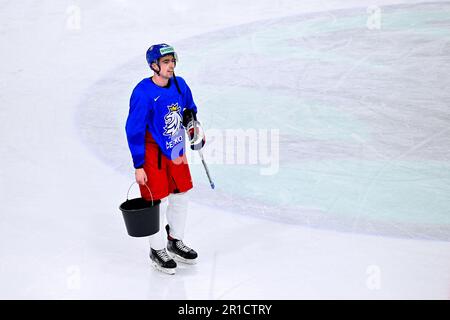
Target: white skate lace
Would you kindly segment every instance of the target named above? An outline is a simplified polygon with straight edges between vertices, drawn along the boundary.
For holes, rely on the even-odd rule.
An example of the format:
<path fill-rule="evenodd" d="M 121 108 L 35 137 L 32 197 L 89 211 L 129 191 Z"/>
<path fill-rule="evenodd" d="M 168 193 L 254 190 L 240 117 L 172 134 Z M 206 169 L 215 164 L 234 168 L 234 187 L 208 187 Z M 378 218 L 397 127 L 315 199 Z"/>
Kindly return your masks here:
<path fill-rule="evenodd" d="M 181 250 L 185 252 L 188 252 L 192 249 L 190 248 L 184 244 L 181 240 L 180 240 L 176 242 L 176 247 Z"/>
<path fill-rule="evenodd" d="M 159 257 L 165 262 L 170 261 L 168 260 L 172 260 L 171 259 L 167 253 L 165 249 L 161 249 L 163 250 L 156 251 L 156 252 L 158 256 Z"/>

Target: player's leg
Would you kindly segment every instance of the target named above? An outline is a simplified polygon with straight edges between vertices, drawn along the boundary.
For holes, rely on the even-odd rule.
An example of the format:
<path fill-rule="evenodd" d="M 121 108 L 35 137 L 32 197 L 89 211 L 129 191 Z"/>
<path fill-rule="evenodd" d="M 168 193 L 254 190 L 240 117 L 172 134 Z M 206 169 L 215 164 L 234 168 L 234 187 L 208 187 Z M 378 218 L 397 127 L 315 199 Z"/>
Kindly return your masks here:
<path fill-rule="evenodd" d="M 152 264 L 156 269 L 169 274 L 174 274 L 177 266 L 175 261 L 168 254 L 166 250 L 166 237 L 164 227 L 167 208 L 168 203 L 167 199 L 169 192 L 167 176 L 166 172 L 167 168 L 166 164 L 161 161 L 161 156 L 160 151 L 156 143 L 146 143 L 146 148 L 144 170 L 147 175 L 147 186 L 140 186 L 141 196 L 148 201 L 155 200 L 161 200 L 160 207 L 160 229 L 156 234 L 149 236 L 150 254 L 149 254 Z"/>
<path fill-rule="evenodd" d="M 150 249 L 150 257 L 153 267 L 160 271 L 170 274 L 175 274 L 176 267 L 177 267 L 176 263 L 171 256 L 167 253 L 166 249 L 166 245 L 167 241 L 164 229 L 165 221 L 164 217 L 165 217 L 167 211 L 168 201 L 167 197 L 161 200 L 160 209 L 160 230 L 155 234 L 148 237 Z"/>
<path fill-rule="evenodd" d="M 169 170 L 168 171 L 169 189 L 171 193 L 168 198 L 167 217 L 167 223 L 166 228 L 168 239 L 168 251 L 174 256 L 176 260 L 187 263 L 192 264 L 196 263 L 197 256 L 198 256 L 196 251 L 189 247 L 183 242 L 187 215 L 188 211 L 189 201 L 187 191 L 192 188 L 192 181 L 188 165 L 184 155 L 182 159 L 176 159 L 179 161 L 168 161 Z"/>

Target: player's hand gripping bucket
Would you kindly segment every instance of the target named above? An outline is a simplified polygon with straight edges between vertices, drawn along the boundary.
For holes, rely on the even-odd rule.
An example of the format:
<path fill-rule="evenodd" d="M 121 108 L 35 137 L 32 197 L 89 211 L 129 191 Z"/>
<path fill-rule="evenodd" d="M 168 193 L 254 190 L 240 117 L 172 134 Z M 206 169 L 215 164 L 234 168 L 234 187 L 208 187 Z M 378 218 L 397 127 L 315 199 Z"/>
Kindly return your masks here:
<path fill-rule="evenodd" d="M 147 185 L 145 185 L 149 191 L 152 198 L 151 202 L 142 198 L 128 199 L 131 188 L 135 182 L 133 182 L 127 192 L 127 200 L 118 207 L 122 212 L 128 234 L 133 237 L 143 237 L 152 235 L 158 232 L 160 227 L 159 218 L 159 210 L 160 200 L 154 200 L 150 190 Z"/>

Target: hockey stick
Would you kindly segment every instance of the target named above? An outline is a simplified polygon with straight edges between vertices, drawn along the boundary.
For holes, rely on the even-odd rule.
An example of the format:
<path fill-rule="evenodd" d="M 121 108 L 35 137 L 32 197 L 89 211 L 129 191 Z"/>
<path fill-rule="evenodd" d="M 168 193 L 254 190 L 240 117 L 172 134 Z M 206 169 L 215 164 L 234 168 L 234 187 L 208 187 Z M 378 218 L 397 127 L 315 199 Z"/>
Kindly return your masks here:
<path fill-rule="evenodd" d="M 210 183 L 211 188 L 214 189 L 215 187 L 214 183 L 211 178 L 210 175 L 208 168 L 205 161 L 204 160 L 203 154 L 202 154 L 201 150 L 198 150 L 198 152 L 200 156 L 204 167 L 209 181 Z"/>
<path fill-rule="evenodd" d="M 205 161 L 202 153 L 200 149 L 203 145 L 204 141 L 204 136 L 203 131 L 199 125 L 199 122 L 195 120 L 191 120 L 188 125 L 187 131 L 189 137 L 189 130 L 193 128 L 193 135 L 190 139 L 192 149 L 198 151 L 200 156 L 210 184 L 211 188 L 214 189 L 215 185 L 211 178 L 208 168 Z M 198 149 L 195 145 L 196 141 L 199 140 L 198 134 L 199 130 L 203 134 L 200 138 L 200 146 Z M 194 145 L 193 149 L 192 145 Z"/>

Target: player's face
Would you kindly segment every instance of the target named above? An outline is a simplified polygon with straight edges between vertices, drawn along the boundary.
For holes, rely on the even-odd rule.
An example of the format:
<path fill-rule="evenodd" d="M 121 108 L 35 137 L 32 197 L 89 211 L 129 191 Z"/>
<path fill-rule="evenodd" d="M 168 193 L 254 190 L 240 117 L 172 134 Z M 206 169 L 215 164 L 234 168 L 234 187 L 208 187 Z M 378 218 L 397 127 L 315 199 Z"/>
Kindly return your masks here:
<path fill-rule="evenodd" d="M 173 77 L 174 70 L 176 66 L 176 58 L 171 55 L 167 55 L 169 56 L 165 56 L 160 59 L 160 76 L 161 76 L 168 79 Z"/>

